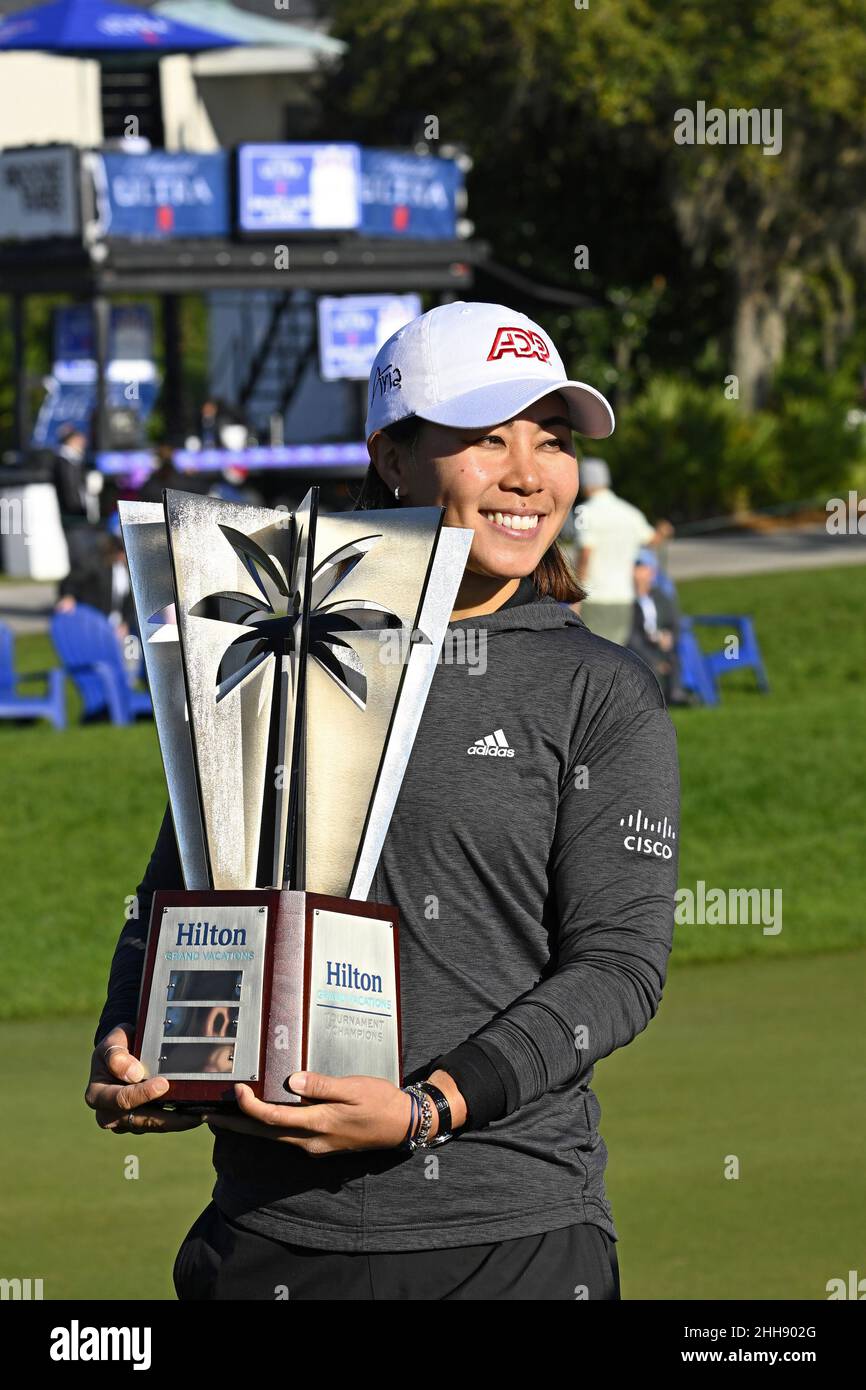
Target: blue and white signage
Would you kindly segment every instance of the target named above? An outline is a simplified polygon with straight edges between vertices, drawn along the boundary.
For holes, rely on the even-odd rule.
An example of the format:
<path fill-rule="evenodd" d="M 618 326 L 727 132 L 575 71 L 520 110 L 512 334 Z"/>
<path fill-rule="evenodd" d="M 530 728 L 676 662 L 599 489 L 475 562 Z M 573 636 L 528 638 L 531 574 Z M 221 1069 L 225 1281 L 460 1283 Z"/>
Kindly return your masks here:
<path fill-rule="evenodd" d="M 108 153 L 91 159 L 101 228 L 106 236 L 119 238 L 172 238 L 227 237 L 231 231 L 229 180 L 229 154 L 224 151 L 211 154 L 160 153 L 142 154 Z"/>
<path fill-rule="evenodd" d="M 431 156 L 402 154 L 365 148 L 362 152 L 362 232 L 370 236 L 427 239 L 453 239 L 456 235 L 457 200 L 462 184 L 462 174 L 455 161 Z"/>
<path fill-rule="evenodd" d="M 32 444 L 37 447 L 55 446 L 61 426 L 74 423 L 88 438 L 97 401 L 95 327 L 92 309 L 89 304 L 75 304 L 56 308 L 53 314 L 54 359 L 47 387 L 32 434 Z M 153 314 L 149 306 L 142 304 L 119 304 L 111 307 L 109 353 L 106 365 L 106 394 L 109 408 L 132 410 L 144 422 L 154 409 L 160 382 L 153 355 Z"/>
<path fill-rule="evenodd" d="M 355 379 L 364 380 L 368 377 L 378 349 L 391 335 L 421 313 L 420 297 L 416 293 L 402 296 L 388 295 L 321 297 L 318 302 L 320 376 L 325 380 Z"/>
<path fill-rule="evenodd" d="M 117 304 L 112 306 L 110 320 L 109 361 L 154 361 L 154 327 L 152 309 L 146 304 Z M 94 361 L 96 355 L 94 315 L 90 304 L 74 304 L 56 308 L 53 313 L 54 366 L 80 361 Z"/>
<path fill-rule="evenodd" d="M 360 222 L 360 147 L 353 144 L 246 144 L 238 148 L 239 228 L 246 232 L 340 230 L 356 229 Z"/>

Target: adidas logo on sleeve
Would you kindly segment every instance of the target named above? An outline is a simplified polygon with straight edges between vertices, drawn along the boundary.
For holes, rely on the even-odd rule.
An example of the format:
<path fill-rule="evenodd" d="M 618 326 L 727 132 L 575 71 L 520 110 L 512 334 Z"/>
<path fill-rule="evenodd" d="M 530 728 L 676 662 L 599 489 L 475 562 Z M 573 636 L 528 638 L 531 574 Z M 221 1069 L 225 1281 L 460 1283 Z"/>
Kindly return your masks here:
<path fill-rule="evenodd" d="M 466 750 L 469 755 L 500 757 L 506 757 L 511 758 L 515 756 L 515 750 L 510 747 L 501 727 L 492 734 L 478 740 Z"/>

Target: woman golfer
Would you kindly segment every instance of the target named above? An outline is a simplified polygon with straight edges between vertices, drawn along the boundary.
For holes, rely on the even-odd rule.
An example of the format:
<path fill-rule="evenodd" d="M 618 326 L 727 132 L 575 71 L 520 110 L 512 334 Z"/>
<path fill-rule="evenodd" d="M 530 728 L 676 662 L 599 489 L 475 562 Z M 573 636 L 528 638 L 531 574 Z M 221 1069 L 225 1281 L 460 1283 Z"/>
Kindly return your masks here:
<path fill-rule="evenodd" d="M 392 335 L 377 356 L 370 378 L 367 429 L 370 464 L 360 506 L 444 506 L 446 524 L 473 529 L 475 536 L 450 628 L 467 640 L 444 647 L 369 897 L 399 908 L 406 1085 L 402 1089 L 380 1078 L 294 1074 L 289 1085 L 316 1103 L 300 1109 L 264 1104 L 238 1083 L 238 1114 L 206 1117 L 215 1136 L 213 1200 L 190 1229 L 174 1264 L 180 1299 L 618 1299 L 617 1229 L 603 1184 L 607 1151 L 598 1129 L 601 1108 L 590 1086 L 595 1062 L 631 1042 L 658 1010 L 671 945 L 677 860 L 678 777 L 674 734 L 655 678 L 637 657 L 590 632 L 568 605 L 582 596 L 556 543 L 579 488 L 573 431 L 598 439 L 612 432 L 613 412 L 596 389 L 568 379 L 554 345 L 538 325 L 502 305 L 458 302 L 435 308 Z M 152 891 L 183 884 L 173 831 L 167 815 L 139 893 L 140 919 L 125 926 L 115 955 L 87 1096 L 101 1126 L 133 1132 L 187 1128 L 201 1121 L 148 1109 L 169 1083 L 144 1075 L 129 1049 Z"/>

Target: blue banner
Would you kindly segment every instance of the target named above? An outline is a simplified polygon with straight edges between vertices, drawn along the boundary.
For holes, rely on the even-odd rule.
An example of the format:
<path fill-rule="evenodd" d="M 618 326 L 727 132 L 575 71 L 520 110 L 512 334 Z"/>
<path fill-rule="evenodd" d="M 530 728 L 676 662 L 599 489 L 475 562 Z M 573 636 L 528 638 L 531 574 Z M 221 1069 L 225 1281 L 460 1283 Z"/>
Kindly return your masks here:
<path fill-rule="evenodd" d="M 299 472 L 304 477 L 332 473 L 338 478 L 363 477 L 369 460 L 366 444 L 361 442 L 305 445 L 259 446 L 237 451 L 210 449 L 198 451 L 177 450 L 173 455 L 174 466 L 184 473 L 218 473 L 230 466 L 246 468 L 251 471 L 273 470 Z M 151 450 L 132 451 L 107 451 L 96 455 L 96 466 L 105 474 L 136 477 L 131 486 L 140 486 L 159 464 Z"/>
<path fill-rule="evenodd" d="M 100 217 L 106 236 L 118 238 L 173 238 L 228 237 L 231 228 L 230 207 L 229 154 L 224 151 L 212 154 L 161 153 L 141 154 L 108 153 L 97 157 L 94 172 Z"/>
<path fill-rule="evenodd" d="M 37 447 L 56 446 L 60 428 L 68 424 L 76 425 L 89 439 L 97 398 L 94 315 L 90 304 L 72 304 L 53 310 L 54 359 L 44 398 L 32 434 L 32 443 Z M 144 423 L 154 409 L 159 387 L 153 352 L 153 311 L 145 304 L 118 304 L 111 307 L 108 361 L 106 365 L 106 395 L 109 408 L 132 410 Z"/>
<path fill-rule="evenodd" d="M 154 356 L 154 337 L 153 314 L 149 306 L 141 304 L 112 305 L 110 318 L 109 361 L 152 361 Z M 95 361 L 95 328 L 92 307 L 86 304 L 76 304 L 56 308 L 53 314 L 54 364 L 70 362 Z"/>
<path fill-rule="evenodd" d="M 238 223 L 242 232 L 356 229 L 360 220 L 360 148 L 351 144 L 249 144 L 238 148 Z"/>
<path fill-rule="evenodd" d="M 54 360 L 64 362 L 95 360 L 94 321 L 92 306 L 79 304 L 60 307 L 53 311 Z"/>
<path fill-rule="evenodd" d="M 67 425 L 75 425 L 89 440 L 97 402 L 97 392 L 95 381 L 66 382 L 49 377 L 48 391 L 42 403 L 32 432 L 31 443 L 36 448 L 57 447 L 60 429 Z M 107 408 L 132 410 L 145 422 L 154 409 L 159 387 L 156 381 L 125 383 L 121 381 L 107 381 L 106 386 Z"/>
<path fill-rule="evenodd" d="M 412 294 L 403 296 L 387 295 L 320 297 L 318 304 L 320 374 L 324 380 L 356 379 L 366 380 L 379 347 L 395 332 L 421 313 L 420 296 Z"/>
<path fill-rule="evenodd" d="M 462 174 L 454 161 L 431 156 L 400 154 L 381 150 L 363 149 L 361 160 L 362 190 L 361 232 L 374 237 L 404 237 L 412 239 L 452 239 L 456 236 L 457 196 L 462 186 Z"/>

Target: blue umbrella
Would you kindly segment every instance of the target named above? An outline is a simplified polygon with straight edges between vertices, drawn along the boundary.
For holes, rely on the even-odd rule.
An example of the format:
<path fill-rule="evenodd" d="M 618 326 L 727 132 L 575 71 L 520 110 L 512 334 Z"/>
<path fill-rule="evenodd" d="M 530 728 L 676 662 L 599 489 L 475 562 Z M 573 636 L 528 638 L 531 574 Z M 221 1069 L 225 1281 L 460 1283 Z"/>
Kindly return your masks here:
<path fill-rule="evenodd" d="M 0 25 L 0 50 L 35 50 L 78 56 L 151 53 L 159 57 L 168 54 L 236 46 L 239 40 L 226 37 L 213 31 L 190 26 L 168 17 L 120 3 L 113 4 L 103 0 L 54 0 L 54 2 L 9 15 Z"/>

